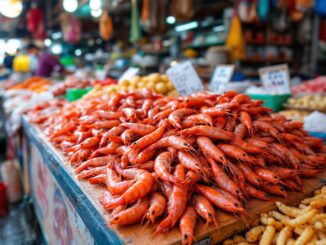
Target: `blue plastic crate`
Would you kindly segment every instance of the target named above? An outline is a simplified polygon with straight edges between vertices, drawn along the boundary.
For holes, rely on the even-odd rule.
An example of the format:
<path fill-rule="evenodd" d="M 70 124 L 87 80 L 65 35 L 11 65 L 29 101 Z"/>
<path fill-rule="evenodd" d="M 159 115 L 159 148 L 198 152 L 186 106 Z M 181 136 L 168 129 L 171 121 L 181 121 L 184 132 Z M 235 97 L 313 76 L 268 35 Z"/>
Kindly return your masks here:
<path fill-rule="evenodd" d="M 326 145 L 326 133 L 320 132 L 308 132 L 309 134 L 310 135 L 314 137 L 322 139 Z"/>

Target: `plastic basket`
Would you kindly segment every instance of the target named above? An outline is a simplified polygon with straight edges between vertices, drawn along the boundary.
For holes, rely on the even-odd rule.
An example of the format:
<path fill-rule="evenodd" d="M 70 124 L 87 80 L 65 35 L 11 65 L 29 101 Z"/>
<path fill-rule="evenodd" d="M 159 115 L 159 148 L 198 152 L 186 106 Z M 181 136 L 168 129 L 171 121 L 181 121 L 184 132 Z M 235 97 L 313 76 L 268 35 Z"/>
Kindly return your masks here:
<path fill-rule="evenodd" d="M 69 102 L 71 102 L 79 99 L 84 95 L 88 93 L 92 88 L 90 86 L 89 88 L 83 89 L 67 89 L 66 98 Z"/>
<path fill-rule="evenodd" d="M 309 132 L 311 131 L 307 132 L 310 133 L 308 134 L 314 137 L 322 139 L 326 145 L 326 133 L 320 132 Z"/>
<path fill-rule="evenodd" d="M 252 99 L 256 100 L 260 100 L 264 101 L 264 106 L 265 106 L 272 109 L 274 111 L 279 111 L 282 109 L 283 105 L 291 96 L 291 94 L 274 95 L 264 94 L 248 94 Z"/>

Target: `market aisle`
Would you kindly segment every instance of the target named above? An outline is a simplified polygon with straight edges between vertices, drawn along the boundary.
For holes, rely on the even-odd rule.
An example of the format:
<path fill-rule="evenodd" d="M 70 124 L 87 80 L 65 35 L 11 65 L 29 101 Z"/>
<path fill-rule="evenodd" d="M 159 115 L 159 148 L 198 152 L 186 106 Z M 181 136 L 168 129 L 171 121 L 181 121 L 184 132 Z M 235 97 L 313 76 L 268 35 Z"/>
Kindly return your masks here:
<path fill-rule="evenodd" d="M 33 244 L 39 244 L 37 245 L 45 244 L 36 218 L 34 212 L 31 202 L 26 200 L 21 203 L 10 206 L 10 210 L 9 214 L 5 217 L 0 218 L 0 238 L 1 244 L 10 245 L 18 245 L 22 244 L 26 245 Z"/>

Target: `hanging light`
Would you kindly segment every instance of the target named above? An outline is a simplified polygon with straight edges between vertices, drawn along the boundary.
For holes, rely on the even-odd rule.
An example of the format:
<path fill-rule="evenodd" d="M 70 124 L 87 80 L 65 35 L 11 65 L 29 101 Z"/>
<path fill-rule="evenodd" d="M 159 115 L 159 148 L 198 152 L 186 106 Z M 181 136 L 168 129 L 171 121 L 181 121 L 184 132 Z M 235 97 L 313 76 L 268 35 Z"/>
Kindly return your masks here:
<path fill-rule="evenodd" d="M 0 0 L 0 13 L 4 16 L 8 18 L 16 18 L 22 13 L 23 9 L 23 5 L 21 0 Z"/>
<path fill-rule="evenodd" d="M 78 0 L 63 0 L 63 6 L 64 10 L 71 13 L 76 11 L 78 7 Z"/>
<path fill-rule="evenodd" d="M 96 10 L 100 9 L 102 4 L 101 1 L 102 0 L 90 0 L 90 1 L 89 5 L 91 10 Z"/>
<path fill-rule="evenodd" d="M 102 13 L 102 9 L 97 9 L 95 10 L 91 10 L 91 15 L 96 18 L 100 17 Z"/>

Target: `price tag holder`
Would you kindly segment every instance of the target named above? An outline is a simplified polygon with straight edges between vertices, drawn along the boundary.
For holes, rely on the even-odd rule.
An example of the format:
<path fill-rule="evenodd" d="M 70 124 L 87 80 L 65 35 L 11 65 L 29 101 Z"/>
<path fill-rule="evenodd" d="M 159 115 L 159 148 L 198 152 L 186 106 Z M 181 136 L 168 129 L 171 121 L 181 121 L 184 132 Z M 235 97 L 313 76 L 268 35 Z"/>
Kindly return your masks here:
<path fill-rule="evenodd" d="M 184 96 L 203 91 L 204 87 L 197 73 L 189 60 L 187 62 L 180 64 L 178 64 L 172 67 L 167 70 L 167 74 L 169 78 L 173 84 L 180 95 Z"/>
<path fill-rule="evenodd" d="M 233 65 L 217 65 L 214 71 L 210 84 L 210 90 L 214 92 L 224 92 L 226 89 L 227 85 L 230 81 L 234 72 L 235 66 Z"/>
<path fill-rule="evenodd" d="M 132 77 L 136 76 L 139 73 L 140 69 L 136 67 L 129 67 L 122 75 L 119 80 L 119 82 L 124 80 L 128 80 L 130 81 Z"/>
<path fill-rule="evenodd" d="M 263 86 L 265 89 L 267 91 L 278 94 L 287 94 L 291 92 L 290 89 L 290 77 L 289 72 L 288 65 L 284 64 L 281 65 L 271 66 L 259 69 L 259 73 Z"/>

